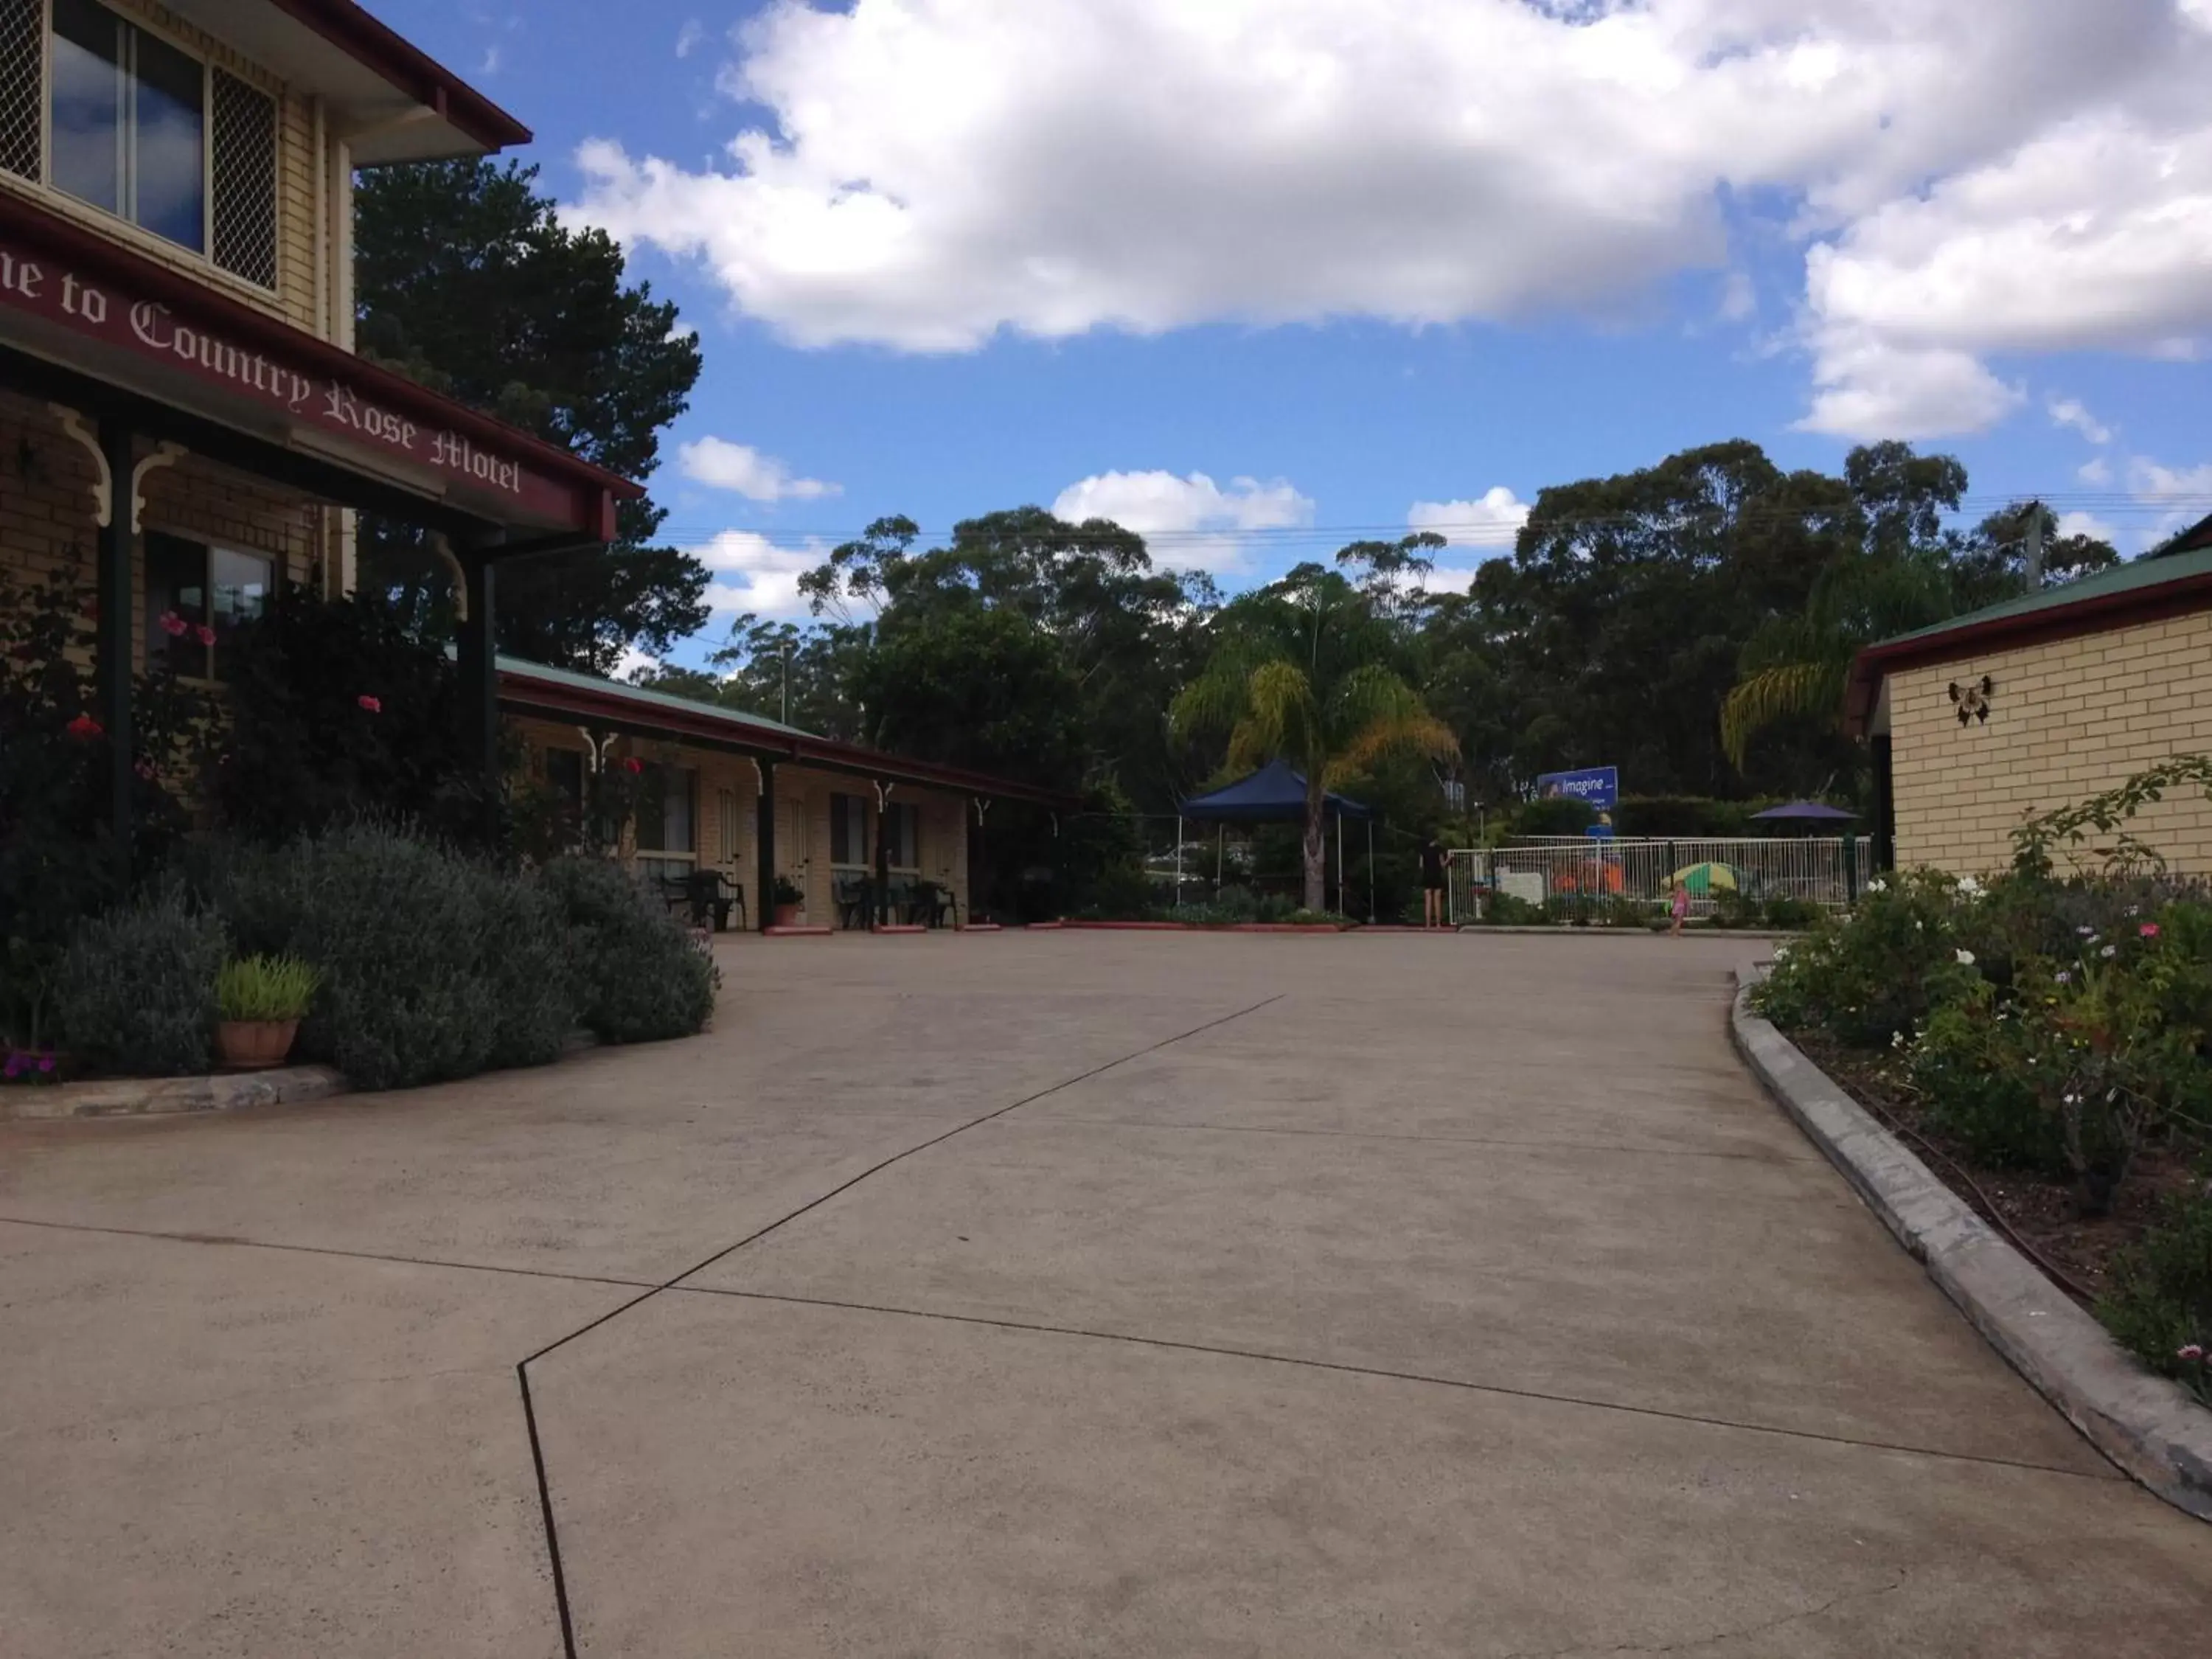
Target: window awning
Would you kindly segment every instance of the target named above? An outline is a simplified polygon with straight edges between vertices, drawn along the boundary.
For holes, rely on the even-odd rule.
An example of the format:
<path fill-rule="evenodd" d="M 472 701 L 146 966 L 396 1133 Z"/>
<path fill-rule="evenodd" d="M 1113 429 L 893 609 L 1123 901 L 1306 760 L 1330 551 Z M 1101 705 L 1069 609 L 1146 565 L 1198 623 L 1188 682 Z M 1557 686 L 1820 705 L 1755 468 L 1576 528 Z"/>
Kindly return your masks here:
<path fill-rule="evenodd" d="M 641 487 L 335 346 L 21 197 L 0 190 L 0 343 L 108 386 L 347 471 L 489 528 L 606 542 L 614 538 L 616 503 L 643 495 Z"/>

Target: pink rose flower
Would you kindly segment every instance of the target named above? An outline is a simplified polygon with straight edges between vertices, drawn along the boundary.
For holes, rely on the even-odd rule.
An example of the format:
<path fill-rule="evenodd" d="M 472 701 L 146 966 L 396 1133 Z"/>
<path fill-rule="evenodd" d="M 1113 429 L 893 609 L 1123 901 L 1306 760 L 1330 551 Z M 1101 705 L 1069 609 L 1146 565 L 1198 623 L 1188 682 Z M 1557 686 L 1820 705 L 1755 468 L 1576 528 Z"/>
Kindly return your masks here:
<path fill-rule="evenodd" d="M 2185 1362 L 2194 1363 L 2201 1361 L 2204 1356 L 2204 1351 L 2201 1345 L 2191 1343 L 2183 1346 L 2177 1351 L 2177 1357 Z"/>
<path fill-rule="evenodd" d="M 2156 923 L 2145 923 L 2141 926 L 2139 932 L 2141 938 L 2152 939 L 2159 937 L 2160 930 Z"/>
<path fill-rule="evenodd" d="M 357 707 L 370 714 L 381 714 L 381 702 L 374 696 L 365 694 L 357 698 Z"/>
<path fill-rule="evenodd" d="M 167 611 L 159 617 L 159 624 L 164 632 L 172 637 L 181 637 L 187 630 L 188 625 L 184 619 L 173 611 Z"/>
<path fill-rule="evenodd" d="M 216 636 L 215 630 L 210 627 L 204 624 L 197 627 L 194 631 L 198 643 L 204 647 L 211 647 L 216 643 Z"/>

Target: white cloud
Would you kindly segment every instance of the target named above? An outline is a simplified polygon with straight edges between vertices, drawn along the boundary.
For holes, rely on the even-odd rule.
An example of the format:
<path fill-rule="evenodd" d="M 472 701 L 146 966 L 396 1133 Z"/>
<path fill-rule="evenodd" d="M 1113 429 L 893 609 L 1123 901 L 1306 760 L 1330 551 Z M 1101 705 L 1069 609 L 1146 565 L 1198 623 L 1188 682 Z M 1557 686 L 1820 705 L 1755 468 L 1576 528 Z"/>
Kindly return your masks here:
<path fill-rule="evenodd" d="M 1756 288 L 1750 276 L 1744 271 L 1735 270 L 1729 273 L 1724 283 L 1717 313 L 1723 321 L 1741 322 L 1749 319 L 1757 311 L 1758 301 Z"/>
<path fill-rule="evenodd" d="M 696 18 L 686 20 L 680 28 L 675 45 L 675 54 L 679 59 L 686 58 L 706 40 L 707 33 L 702 22 Z"/>
<path fill-rule="evenodd" d="M 1231 574 L 1249 570 L 1249 540 L 1242 533 L 1293 528 L 1311 525 L 1316 504 L 1285 480 L 1237 477 L 1224 490 L 1206 474 L 1148 471 L 1115 471 L 1088 477 L 1062 490 L 1053 505 L 1054 515 L 1073 523 L 1104 518 L 1146 537 L 1154 561 L 1166 567 Z"/>
<path fill-rule="evenodd" d="M 1415 531 L 1431 531 L 1443 535 L 1450 545 L 1502 550 L 1510 548 L 1521 527 L 1528 520 L 1531 508 L 1505 486 L 1493 486 L 1479 499 L 1415 502 L 1407 511 L 1407 523 Z"/>
<path fill-rule="evenodd" d="M 2195 500 L 2212 495 L 2212 462 L 2190 468 L 2172 469 L 2148 458 L 2136 457 L 2130 464 L 2130 488 L 2139 499 L 2152 501 L 2165 500 Z"/>
<path fill-rule="evenodd" d="M 753 501 L 770 503 L 786 500 L 811 500 L 842 495 L 841 484 L 794 477 L 787 464 L 750 447 L 711 436 L 678 446 L 679 466 L 686 477 L 708 487 L 732 491 Z"/>
<path fill-rule="evenodd" d="M 719 614 L 753 611 L 765 617 L 802 619 L 809 615 L 809 605 L 798 589 L 798 579 L 827 560 L 830 544 L 812 538 L 799 545 L 786 545 L 752 531 L 728 530 L 689 551 L 708 567 L 712 577 L 706 596 L 711 610 Z"/>
<path fill-rule="evenodd" d="M 620 680 L 629 681 L 641 672 L 658 669 L 661 665 L 659 659 L 632 646 L 626 647 L 616 668 L 614 677 Z"/>
<path fill-rule="evenodd" d="M 2117 526 L 2087 512 L 2074 511 L 2059 514 L 2057 523 L 2057 534 L 2061 538 L 2081 535 L 2114 544 L 2119 540 L 2120 533 Z"/>
<path fill-rule="evenodd" d="M 501 66 L 502 58 L 500 47 L 495 44 L 488 47 L 476 73 L 481 77 L 489 77 L 496 75 Z"/>
<path fill-rule="evenodd" d="M 2077 431 L 2091 444 L 2100 446 L 2109 444 L 2114 436 L 2112 429 L 2095 418 L 2080 400 L 2070 398 L 2053 398 L 2046 405 L 2048 414 L 2055 425 Z"/>
<path fill-rule="evenodd" d="M 2081 482 L 2100 488 L 2112 483 L 2114 475 L 2110 464 L 2103 457 L 2097 457 L 2084 464 L 2078 469 L 2077 477 Z"/>
<path fill-rule="evenodd" d="M 773 116 L 732 139 L 725 167 L 695 170 L 598 139 L 581 147 L 582 217 L 706 266 L 741 309 L 805 345 L 865 341 L 915 351 L 971 350 L 1002 331 L 1053 339 L 1105 327 L 1146 334 L 1219 319 L 1264 325 L 1366 315 L 1407 325 L 1611 308 L 1684 268 L 1731 269 L 1721 202 L 1808 254 L 1800 337 L 1816 375 L 1808 426 L 1838 433 L 1923 435 L 1987 427 L 2021 402 L 1990 358 L 2057 350 L 2192 351 L 2212 324 L 2212 125 L 2200 91 L 2212 75 L 2212 0 L 2015 0 L 2003 6 L 1899 0 L 1613 0 L 1564 6 L 1497 0 L 1377 6 L 1370 0 L 856 0 L 837 9 L 776 0 L 739 31 L 722 90 Z M 1754 293 L 1724 279 L 1722 315 L 1740 319 Z"/>

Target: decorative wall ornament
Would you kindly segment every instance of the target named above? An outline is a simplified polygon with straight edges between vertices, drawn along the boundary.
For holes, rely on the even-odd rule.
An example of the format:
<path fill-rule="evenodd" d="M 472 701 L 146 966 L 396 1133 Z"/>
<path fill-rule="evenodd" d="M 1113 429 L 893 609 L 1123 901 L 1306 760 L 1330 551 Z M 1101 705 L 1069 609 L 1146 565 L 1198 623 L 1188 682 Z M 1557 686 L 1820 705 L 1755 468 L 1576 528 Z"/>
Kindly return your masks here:
<path fill-rule="evenodd" d="M 1985 724 L 1990 715 L 1994 684 L 1990 678 L 1986 675 L 1963 686 L 1954 681 L 1948 687 L 1948 696 L 1956 708 L 1958 722 L 1963 726 L 1976 721 Z"/>

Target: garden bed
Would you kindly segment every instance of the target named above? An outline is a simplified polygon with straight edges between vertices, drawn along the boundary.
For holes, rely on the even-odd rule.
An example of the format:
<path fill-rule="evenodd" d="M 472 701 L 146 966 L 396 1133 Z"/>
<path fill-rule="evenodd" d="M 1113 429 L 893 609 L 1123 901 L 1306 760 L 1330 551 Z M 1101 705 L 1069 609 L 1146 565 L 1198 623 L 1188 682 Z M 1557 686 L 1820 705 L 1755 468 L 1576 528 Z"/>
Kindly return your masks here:
<path fill-rule="evenodd" d="M 1845 1046 L 1817 1029 L 1802 1027 L 1784 1032 L 1812 1061 L 1922 1158 L 1932 1174 L 2019 1248 L 2071 1298 L 2089 1310 L 2111 1287 L 2114 1264 L 2123 1252 L 2141 1243 L 2169 1198 L 2189 1191 L 2196 1180 L 2191 1159 L 2172 1146 L 2145 1149 L 2106 1217 L 2081 1217 L 2071 1182 L 2021 1170 L 1991 1167 L 1938 1123 L 1931 1122 L 1925 1102 L 1887 1058 Z"/>

